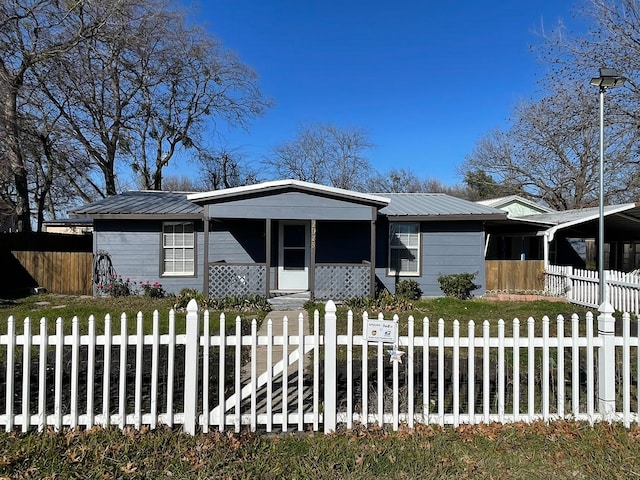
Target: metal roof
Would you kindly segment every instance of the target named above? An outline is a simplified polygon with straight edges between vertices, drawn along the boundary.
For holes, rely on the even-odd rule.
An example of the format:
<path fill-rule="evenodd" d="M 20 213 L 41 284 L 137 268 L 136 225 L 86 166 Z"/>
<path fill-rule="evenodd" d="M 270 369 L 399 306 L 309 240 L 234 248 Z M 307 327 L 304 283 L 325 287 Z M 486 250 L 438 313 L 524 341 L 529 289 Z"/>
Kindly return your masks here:
<path fill-rule="evenodd" d="M 114 218 L 186 217 L 199 218 L 203 213 L 203 206 L 197 203 L 207 203 L 216 199 L 225 199 L 248 192 L 261 192 L 265 189 L 244 189 L 240 187 L 232 192 L 221 190 L 218 196 L 215 191 L 198 194 L 183 192 L 149 191 L 130 191 L 103 199 L 76 209 L 71 213 L 75 217 Z M 488 219 L 504 219 L 508 213 L 504 211 L 440 193 L 402 193 L 362 194 L 352 191 L 350 196 L 345 194 L 346 190 L 324 187 L 313 191 L 330 195 L 339 195 L 350 200 L 376 204 L 382 207 L 379 212 L 383 215 L 408 219 L 458 220 L 467 219 L 483 220 Z M 303 182 L 285 183 L 268 182 L 267 190 L 291 187 L 310 190 L 309 184 Z"/>
<path fill-rule="evenodd" d="M 516 218 L 516 220 L 522 220 L 546 224 L 550 226 L 581 223 L 599 218 L 599 207 L 592 207 L 590 208 L 578 209 L 528 215 Z M 604 216 L 610 216 L 615 214 L 624 212 L 628 215 L 638 216 L 638 210 L 635 203 L 604 206 Z"/>
<path fill-rule="evenodd" d="M 383 193 L 382 195 L 390 199 L 390 204 L 380 210 L 380 214 L 392 217 L 406 217 L 410 218 L 431 217 L 435 220 L 447 219 L 451 220 L 460 219 L 506 219 L 507 213 L 502 210 L 482 205 L 442 193 Z"/>
<path fill-rule="evenodd" d="M 201 217 L 203 213 L 203 207 L 187 200 L 188 193 L 184 192 L 150 191 L 130 191 L 117 195 L 108 197 L 76 209 L 71 212 L 74 216 L 84 216 L 96 218 L 106 217 L 111 218 L 122 216 L 127 218 L 156 216 L 193 217 Z"/>

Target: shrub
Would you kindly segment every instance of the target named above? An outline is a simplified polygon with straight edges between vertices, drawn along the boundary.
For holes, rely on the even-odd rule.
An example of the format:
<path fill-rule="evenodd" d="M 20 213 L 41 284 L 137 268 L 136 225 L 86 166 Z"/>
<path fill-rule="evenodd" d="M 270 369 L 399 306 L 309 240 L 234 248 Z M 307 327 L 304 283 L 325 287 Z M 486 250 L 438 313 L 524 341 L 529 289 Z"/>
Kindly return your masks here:
<path fill-rule="evenodd" d="M 144 282 L 140 281 L 140 287 L 142 290 L 143 296 L 151 298 L 162 298 L 166 296 L 166 292 L 160 283 L 156 282 L 152 284 L 148 281 Z"/>
<path fill-rule="evenodd" d="M 221 298 L 212 298 L 208 299 L 208 307 L 215 310 L 232 310 L 244 312 L 259 311 L 267 312 L 271 310 L 271 306 L 268 302 L 266 296 L 254 295 L 234 295 Z"/>
<path fill-rule="evenodd" d="M 112 275 L 107 283 L 101 283 L 97 285 L 97 290 L 99 294 L 114 297 L 130 296 L 136 293 L 135 285 L 131 282 L 129 278 L 123 279 L 121 275 Z"/>
<path fill-rule="evenodd" d="M 187 305 L 191 299 L 195 299 L 200 306 L 204 306 L 206 302 L 205 303 L 205 298 L 203 293 L 195 289 L 183 288 L 176 297 L 174 304 L 174 308 L 177 310 L 184 309 Z"/>
<path fill-rule="evenodd" d="M 401 297 L 408 300 L 418 300 L 422 297 L 422 292 L 416 280 L 410 280 L 406 279 L 398 282 L 395 290 L 396 296 Z"/>
<path fill-rule="evenodd" d="M 454 297 L 460 299 L 467 299 L 471 297 L 471 291 L 480 287 L 473 283 L 478 273 L 464 273 L 444 275 L 443 274 L 439 275 L 438 280 L 441 289 L 446 297 Z"/>
<path fill-rule="evenodd" d="M 391 293 L 383 289 L 375 298 L 367 297 L 356 297 L 349 299 L 344 302 L 344 305 L 353 310 L 365 310 L 401 312 L 411 310 L 414 306 L 409 300 L 409 298 L 404 296 L 391 294 Z"/>

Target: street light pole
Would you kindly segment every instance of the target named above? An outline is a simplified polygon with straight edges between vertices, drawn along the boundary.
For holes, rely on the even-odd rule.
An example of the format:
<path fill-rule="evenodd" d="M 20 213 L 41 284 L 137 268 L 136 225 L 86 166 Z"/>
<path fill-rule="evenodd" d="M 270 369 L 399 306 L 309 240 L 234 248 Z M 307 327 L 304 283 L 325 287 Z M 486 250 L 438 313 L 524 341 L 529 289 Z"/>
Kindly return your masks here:
<path fill-rule="evenodd" d="M 606 284 L 604 276 L 604 145 L 604 95 L 607 88 L 623 85 L 626 80 L 616 70 L 607 68 L 600 68 L 600 76 L 591 80 L 591 85 L 599 87 L 600 95 L 600 171 L 599 208 L 599 242 L 598 246 L 599 292 L 598 338 L 603 342 L 598 354 L 598 410 L 603 419 L 610 421 L 614 418 L 616 410 L 616 385 L 615 381 L 616 367 L 615 344 L 615 326 L 614 307 L 610 304 L 606 295 Z"/>
<path fill-rule="evenodd" d="M 591 78 L 590 85 L 599 87 L 600 107 L 600 149 L 599 172 L 599 218 L 598 241 L 598 264 L 599 286 L 599 304 L 601 305 L 607 300 L 606 295 L 606 285 L 604 277 L 604 152 L 605 148 L 604 143 L 604 101 L 605 91 L 610 88 L 621 86 L 625 83 L 626 79 L 619 74 L 615 69 L 607 68 L 599 68 L 600 77 Z"/>

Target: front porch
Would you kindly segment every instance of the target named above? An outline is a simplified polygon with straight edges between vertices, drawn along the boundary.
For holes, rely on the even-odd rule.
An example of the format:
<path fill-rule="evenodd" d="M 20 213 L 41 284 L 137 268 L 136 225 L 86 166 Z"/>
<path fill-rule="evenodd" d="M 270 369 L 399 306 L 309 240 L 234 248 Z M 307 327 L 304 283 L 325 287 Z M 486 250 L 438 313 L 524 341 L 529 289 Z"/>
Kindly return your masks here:
<path fill-rule="evenodd" d="M 331 299 L 339 300 L 375 294 L 376 230 L 377 211 L 388 204 L 389 199 L 291 180 L 210 192 L 190 199 L 204 205 L 204 245 L 201 263 L 205 275 L 203 289 L 211 297 L 222 297 L 232 295 L 263 295 L 271 299 L 277 291 L 298 292 L 310 292 L 310 298 L 321 300 Z"/>

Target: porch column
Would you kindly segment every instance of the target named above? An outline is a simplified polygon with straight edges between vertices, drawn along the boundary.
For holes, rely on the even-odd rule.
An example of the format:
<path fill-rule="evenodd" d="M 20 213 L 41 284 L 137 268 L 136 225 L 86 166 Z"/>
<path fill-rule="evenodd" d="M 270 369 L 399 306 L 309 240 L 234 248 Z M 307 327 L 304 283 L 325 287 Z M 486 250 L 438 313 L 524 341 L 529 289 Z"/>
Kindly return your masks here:
<path fill-rule="evenodd" d="M 205 208 L 204 228 L 203 241 L 203 257 L 204 255 L 203 264 L 203 293 L 206 299 L 209 295 L 209 272 L 208 268 L 209 264 L 209 240 L 210 220 L 207 212 Z"/>
<path fill-rule="evenodd" d="M 310 245 L 310 263 L 309 268 L 310 270 L 308 283 L 312 300 L 315 296 L 315 279 L 316 257 L 316 236 L 317 226 L 316 219 L 312 219 L 310 227 L 311 232 Z"/>
<path fill-rule="evenodd" d="M 370 291 L 370 297 L 373 298 L 375 297 L 375 289 L 376 285 L 375 276 L 376 245 L 376 222 L 375 217 L 371 220 L 370 227 Z M 374 210 L 374 216 L 376 213 L 375 208 Z"/>
<path fill-rule="evenodd" d="M 270 282 L 271 260 L 271 253 L 272 231 L 272 219 L 268 217 L 265 221 L 265 263 L 266 267 L 265 278 L 265 294 L 268 299 L 270 296 Z"/>

